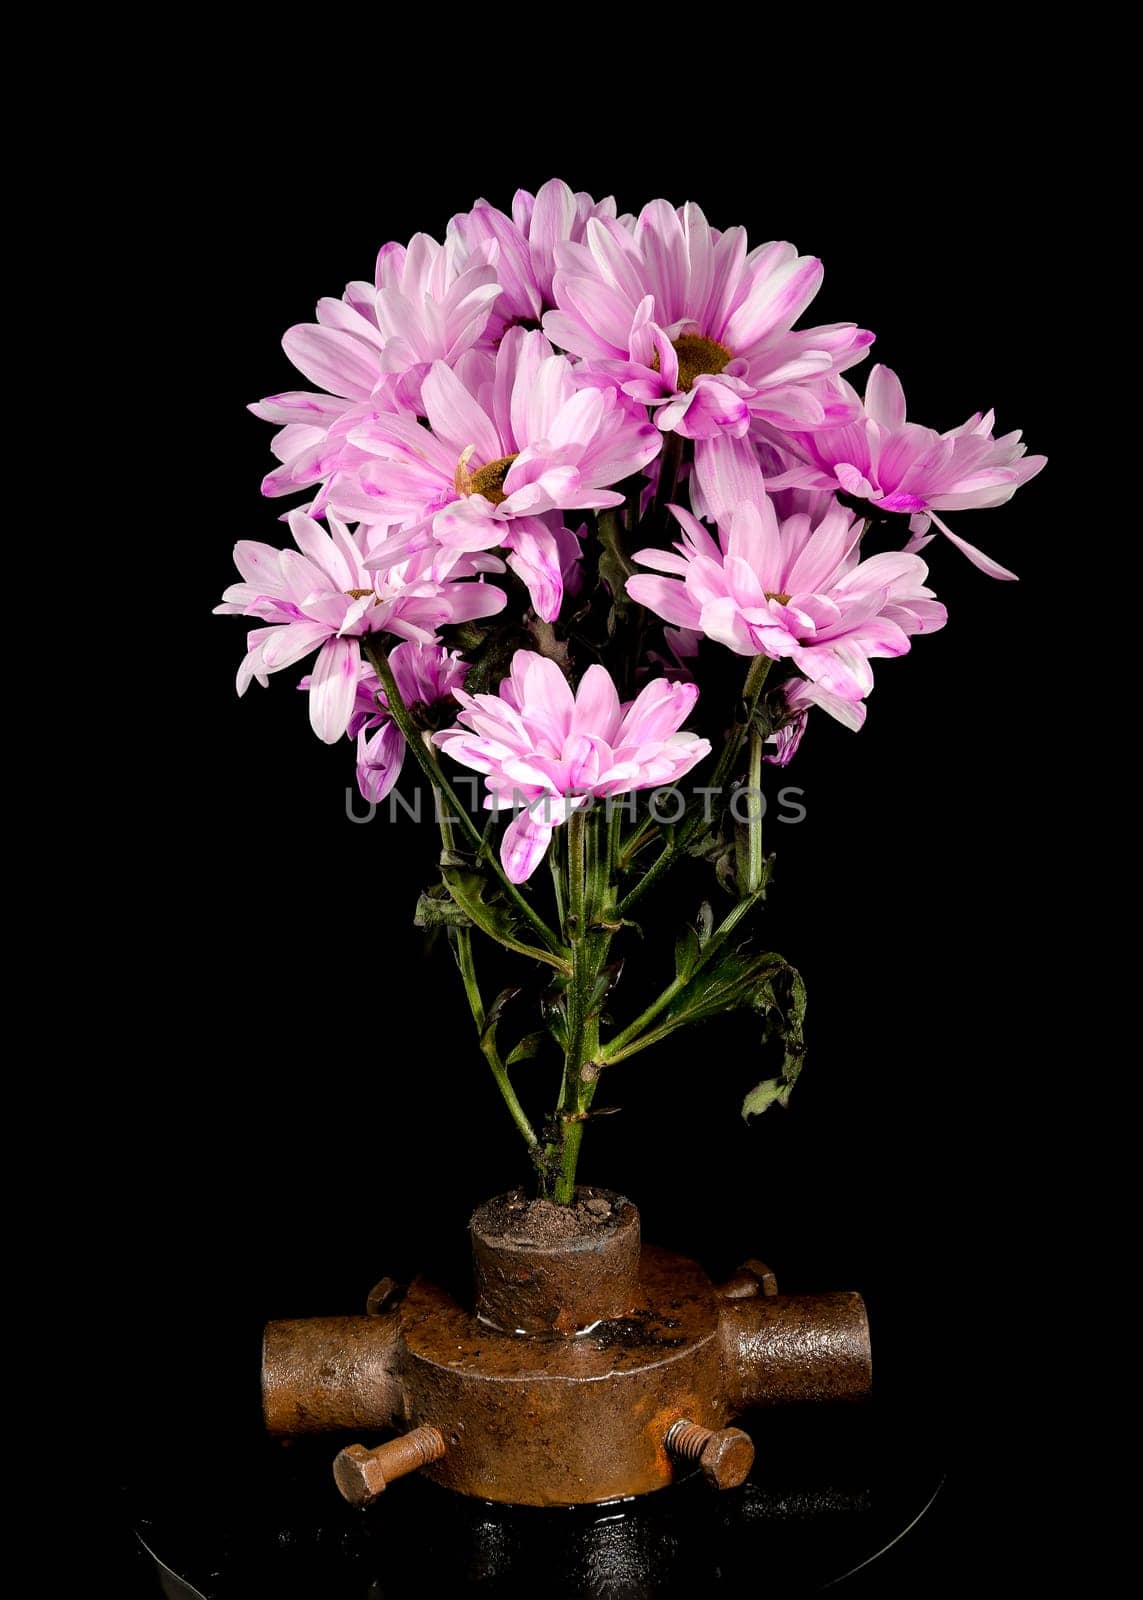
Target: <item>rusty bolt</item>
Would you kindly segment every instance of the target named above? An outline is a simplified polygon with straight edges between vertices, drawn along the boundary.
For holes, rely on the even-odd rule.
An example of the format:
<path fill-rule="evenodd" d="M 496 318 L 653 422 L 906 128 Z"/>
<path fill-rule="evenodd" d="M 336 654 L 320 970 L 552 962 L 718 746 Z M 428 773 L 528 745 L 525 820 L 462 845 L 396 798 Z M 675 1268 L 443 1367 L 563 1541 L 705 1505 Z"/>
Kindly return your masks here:
<path fill-rule="evenodd" d="M 339 1453 L 333 1464 L 334 1479 L 340 1494 L 351 1504 L 363 1507 L 370 1505 L 391 1482 L 441 1458 L 447 1449 L 437 1427 L 427 1424 L 371 1450 L 356 1444 L 348 1446 Z"/>
<path fill-rule="evenodd" d="M 756 1259 L 750 1259 L 742 1264 L 731 1278 L 719 1286 L 717 1292 L 721 1298 L 729 1300 L 744 1300 L 762 1296 L 768 1298 L 776 1297 L 778 1290 L 775 1274 L 766 1264 Z"/>
<path fill-rule="evenodd" d="M 375 1285 L 367 1297 L 366 1308 L 367 1315 L 378 1317 L 384 1315 L 402 1298 L 404 1288 L 392 1278 L 386 1275 Z"/>
<path fill-rule="evenodd" d="M 754 1445 L 748 1434 L 739 1428 L 709 1429 L 685 1419 L 680 1419 L 670 1427 L 665 1441 L 668 1452 L 685 1460 L 698 1460 L 706 1480 L 719 1490 L 738 1487 L 748 1476 L 754 1461 Z"/>

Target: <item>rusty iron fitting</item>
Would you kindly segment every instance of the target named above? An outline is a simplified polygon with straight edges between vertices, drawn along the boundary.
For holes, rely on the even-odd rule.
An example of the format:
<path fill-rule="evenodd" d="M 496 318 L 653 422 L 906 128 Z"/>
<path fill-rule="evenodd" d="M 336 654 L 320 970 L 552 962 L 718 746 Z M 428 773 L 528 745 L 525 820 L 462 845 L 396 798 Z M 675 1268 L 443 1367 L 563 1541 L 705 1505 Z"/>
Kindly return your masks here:
<path fill-rule="evenodd" d="M 697 1262 L 640 1243 L 638 1213 L 623 1196 L 585 1187 L 560 1215 L 512 1193 L 479 1209 L 471 1222 L 476 1274 L 476 1303 L 422 1278 L 405 1288 L 384 1278 L 369 1295 L 369 1315 L 271 1323 L 265 1332 L 263 1385 L 266 1426 L 273 1435 L 413 1429 L 374 1452 L 356 1443 L 337 1456 L 336 1486 L 352 1504 L 367 1505 L 397 1476 L 418 1470 L 440 1487 L 495 1503 L 555 1506 L 605 1503 L 667 1487 L 692 1462 L 720 1489 L 744 1482 L 754 1457 L 750 1436 L 729 1424 L 753 1406 L 864 1399 L 872 1381 L 868 1321 L 858 1294 L 782 1295 L 767 1265 L 752 1259 L 716 1288 Z"/>
<path fill-rule="evenodd" d="M 352 1505 L 365 1507 L 373 1503 L 390 1483 L 442 1458 L 447 1450 L 443 1439 L 436 1426 L 425 1424 L 402 1436 L 369 1450 L 358 1444 L 351 1445 L 340 1451 L 333 1463 L 333 1476 L 339 1492 Z"/>
<path fill-rule="evenodd" d="M 753 1465 L 755 1454 L 753 1442 L 745 1431 L 732 1427 L 710 1429 L 685 1419 L 678 1419 L 668 1431 L 664 1444 L 670 1454 L 684 1460 L 697 1460 L 708 1483 L 721 1490 L 737 1487 L 745 1481 Z"/>
<path fill-rule="evenodd" d="M 398 1327 L 396 1317 L 369 1315 L 286 1320 L 268 1323 L 263 1338 L 262 1383 L 263 1413 L 267 1432 L 278 1437 L 343 1430 L 378 1431 L 404 1422 L 404 1398 L 397 1379 Z"/>
<path fill-rule="evenodd" d="M 797 1296 L 762 1294 L 745 1298 L 722 1298 L 719 1322 L 725 1380 L 725 1396 L 732 1415 L 755 1406 L 796 1403 L 854 1401 L 867 1398 L 871 1387 L 871 1359 L 869 1325 L 865 1306 L 860 1294 L 848 1292 Z"/>
<path fill-rule="evenodd" d="M 586 1230 L 570 1237 L 545 1237 L 541 1230 L 514 1218 L 529 1216 L 523 1195 L 503 1195 L 479 1208 L 470 1223 L 476 1282 L 476 1315 L 485 1323 L 506 1333 L 559 1333 L 569 1336 L 598 1322 L 624 1316 L 640 1304 L 639 1276 L 641 1245 L 639 1212 L 627 1198 L 587 1185 L 576 1190 L 574 1205 L 590 1219 Z M 549 1220 L 562 1220 L 569 1210 L 552 1205 Z"/>

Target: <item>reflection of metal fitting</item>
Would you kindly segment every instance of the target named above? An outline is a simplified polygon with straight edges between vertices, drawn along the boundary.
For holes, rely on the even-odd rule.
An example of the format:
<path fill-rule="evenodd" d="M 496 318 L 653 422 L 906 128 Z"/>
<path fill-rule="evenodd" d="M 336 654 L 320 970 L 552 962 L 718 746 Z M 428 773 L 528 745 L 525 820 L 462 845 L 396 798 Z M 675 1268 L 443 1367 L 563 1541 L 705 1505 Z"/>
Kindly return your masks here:
<path fill-rule="evenodd" d="M 342 1450 L 335 1459 L 333 1467 L 334 1479 L 341 1494 L 349 1503 L 363 1507 L 372 1503 L 390 1483 L 439 1459 L 445 1454 L 446 1447 L 439 1431 L 433 1425 L 425 1425 L 369 1451 L 360 1445 L 351 1445 Z"/>
<path fill-rule="evenodd" d="M 368 1505 L 395 1477 L 421 1469 L 440 1485 L 494 1502 L 541 1505 L 591 1504 L 641 1494 L 670 1484 L 682 1460 L 695 1460 L 711 1482 L 724 1489 L 745 1480 L 754 1455 L 749 1435 L 728 1425 L 750 1407 L 791 1402 L 860 1399 L 870 1388 L 869 1333 L 860 1295 L 783 1296 L 765 1264 L 751 1260 L 717 1288 L 695 1262 L 640 1243 L 638 1211 L 628 1201 L 599 1189 L 580 1189 L 577 1198 L 593 1221 L 584 1230 L 533 1238 L 515 1223 L 529 1215 L 522 1195 L 481 1208 L 471 1223 L 477 1291 L 472 1311 L 421 1278 L 404 1291 L 383 1279 L 369 1296 L 370 1315 L 269 1324 L 264 1342 L 263 1389 L 267 1428 L 275 1434 L 419 1427 L 371 1451 L 354 1444 L 341 1452 L 334 1467 L 338 1488 L 353 1504 Z"/>
<path fill-rule="evenodd" d="M 740 1486 L 748 1476 L 754 1461 L 754 1445 L 748 1434 L 735 1427 L 712 1430 L 681 1418 L 669 1429 L 665 1442 L 668 1452 L 684 1460 L 697 1460 L 707 1481 L 719 1490 Z"/>

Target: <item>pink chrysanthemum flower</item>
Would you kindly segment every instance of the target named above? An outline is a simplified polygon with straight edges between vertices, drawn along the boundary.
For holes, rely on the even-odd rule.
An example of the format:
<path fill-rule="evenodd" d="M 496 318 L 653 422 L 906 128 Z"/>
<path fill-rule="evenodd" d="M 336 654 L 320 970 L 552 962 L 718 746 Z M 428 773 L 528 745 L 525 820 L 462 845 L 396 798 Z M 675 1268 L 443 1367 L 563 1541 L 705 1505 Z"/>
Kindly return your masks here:
<path fill-rule="evenodd" d="M 310 721 L 319 738 L 331 744 L 344 735 L 354 704 L 361 671 L 360 638 L 368 633 L 387 632 L 429 644 L 443 624 L 494 614 L 506 605 L 505 592 L 483 582 L 457 582 L 484 570 L 503 570 L 496 558 L 437 549 L 420 553 L 376 576 L 366 569 L 359 541 L 333 516 L 328 532 L 302 511 L 294 511 L 287 520 L 299 550 L 281 550 L 255 541 L 239 541 L 233 554 L 243 581 L 228 588 L 215 613 L 257 617 L 268 625 L 251 630 L 236 682 L 242 696 L 253 678 L 265 687 L 269 674 L 285 669 L 318 650 L 309 690 Z"/>
<path fill-rule="evenodd" d="M 463 708 L 457 727 L 434 734 L 434 742 L 457 762 L 486 775 L 489 810 L 524 805 L 505 832 L 500 854 L 506 875 L 516 884 L 528 878 L 547 852 L 553 830 L 593 797 L 603 798 L 671 783 L 685 775 L 710 751 L 709 741 L 678 730 L 698 699 L 697 686 L 655 678 L 630 704 L 621 704 L 614 683 L 605 669 L 595 664 L 587 669 L 575 694 L 554 661 L 522 649 L 513 656 L 510 677 L 501 682 L 498 695 L 455 693 Z"/>
<path fill-rule="evenodd" d="M 913 513 L 911 551 L 919 550 L 935 536 L 927 533 L 930 521 L 981 570 L 995 578 L 1012 580 L 1017 576 L 945 526 L 937 511 L 994 507 L 1004 503 L 1046 464 L 1045 456 L 1026 456 L 1019 430 L 994 440 L 994 413 L 977 414 L 945 434 L 906 421 L 905 393 L 895 373 L 879 364 L 870 371 L 861 412 L 854 421 L 837 429 L 785 435 L 774 442 L 804 460 L 775 482 L 843 491 L 885 511 Z M 856 393 L 843 381 L 844 388 L 857 400 Z"/>
<path fill-rule="evenodd" d="M 859 731 L 866 720 L 867 708 L 864 702 L 845 699 L 804 678 L 793 678 L 781 686 L 789 721 L 784 721 L 767 740 L 774 748 L 763 753 L 763 762 L 782 768 L 788 765 L 796 754 L 806 730 L 810 710 L 817 705 L 852 731 Z"/>
<path fill-rule="evenodd" d="M 552 284 L 557 246 L 567 241 L 580 242 L 590 217 L 616 218 L 614 197 L 596 202 L 589 194 L 573 192 L 567 184 L 555 178 L 542 185 L 535 196 L 522 189 L 514 195 L 511 218 L 482 199 L 476 202 L 472 211 L 452 217 L 448 234 L 455 234 L 469 251 L 491 241 L 497 246 L 495 266 L 502 293 L 494 312 L 505 323 L 539 321 L 544 311 L 555 307 Z"/>
<path fill-rule="evenodd" d="M 406 529 L 374 552 L 379 563 L 418 547 L 430 536 L 448 549 L 471 551 L 503 547 L 510 551 L 509 564 L 527 584 L 536 612 L 546 621 L 558 616 L 563 590 L 559 541 L 544 516 L 553 511 L 620 506 L 624 496 L 609 486 L 640 470 L 658 451 L 662 440 L 643 412 L 613 390 L 578 388 L 571 362 L 555 353 L 542 333 L 515 328 L 507 332 L 492 364 L 465 361 L 457 371 L 435 362 L 421 389 L 427 429 L 409 415 L 376 416 L 352 431 L 351 442 L 377 459 L 359 473 L 359 515 Z"/>
<path fill-rule="evenodd" d="M 634 559 L 668 576 L 638 574 L 627 581 L 628 594 L 671 624 L 699 630 L 739 654 L 792 659 L 808 679 L 842 700 L 861 700 L 873 686 L 870 658 L 906 654 L 911 634 L 936 630 L 946 622 L 946 610 L 923 585 L 928 570 L 918 556 L 886 552 L 860 562 L 857 546 L 861 528 L 850 512 L 837 505 L 815 526 L 804 513 L 779 522 L 769 498 L 764 494 L 736 506 L 719 546 L 687 510 L 670 507 L 684 533 L 674 552 L 645 548 Z"/>
<path fill-rule="evenodd" d="M 481 339 L 500 291 L 490 245 L 477 239 L 471 251 L 455 235 L 443 245 L 420 233 L 407 246 L 390 242 L 378 254 L 374 284 L 352 281 L 340 300 L 328 296 L 317 303 L 317 323 L 295 325 L 283 336 L 283 348 L 299 371 L 326 393 L 292 391 L 271 396 L 249 407 L 259 418 L 283 425 L 272 446 L 282 465 L 263 480 L 262 493 L 275 497 L 327 482 L 337 473 L 350 474 L 363 459 L 346 440 L 350 429 L 376 409 L 418 409 L 421 381 L 435 359 L 453 363 Z M 320 496 L 313 509 L 321 510 L 325 500 Z"/>
<path fill-rule="evenodd" d="M 657 408 L 658 427 L 695 439 L 746 432 L 752 418 L 764 418 L 783 426 L 814 427 L 826 421 L 825 409 L 806 381 L 842 370 L 861 359 L 874 336 L 850 323 L 793 332 L 792 325 L 816 294 L 822 279 L 821 262 L 777 241 L 748 252 L 744 228 L 717 232 L 694 203 L 677 210 L 659 199 L 645 207 L 632 228 L 602 218 L 587 221 L 584 243 L 559 245 L 554 288 L 558 309 L 544 316 L 543 329 L 556 344 L 581 357 L 634 398 Z"/>
<path fill-rule="evenodd" d="M 389 712 L 386 695 L 371 667 L 363 666 L 358 682 L 354 706 L 347 725 L 348 736 L 357 740 L 357 781 L 364 799 L 377 804 L 387 796 L 401 773 L 406 747 L 406 739 Z M 470 667 L 456 653 L 439 646 L 405 640 L 388 654 L 389 664 L 406 707 L 430 707 L 453 699 L 453 691 L 461 686 Z"/>

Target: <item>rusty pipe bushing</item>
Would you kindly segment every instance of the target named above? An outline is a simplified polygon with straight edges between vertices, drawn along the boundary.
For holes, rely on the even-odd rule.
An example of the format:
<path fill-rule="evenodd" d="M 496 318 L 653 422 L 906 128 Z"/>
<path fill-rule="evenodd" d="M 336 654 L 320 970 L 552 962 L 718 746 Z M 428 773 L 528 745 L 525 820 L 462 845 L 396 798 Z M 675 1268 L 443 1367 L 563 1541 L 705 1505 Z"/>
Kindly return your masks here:
<path fill-rule="evenodd" d="M 476 1314 L 486 1324 L 509 1333 L 575 1332 L 606 1319 L 619 1317 L 634 1309 L 639 1297 L 640 1223 L 638 1210 L 627 1199 L 596 1188 L 580 1187 L 573 1208 L 528 1204 L 522 1192 L 501 1196 L 477 1209 L 470 1224 L 476 1283 Z"/>
<path fill-rule="evenodd" d="M 759 1406 L 796 1403 L 854 1401 L 868 1396 L 872 1379 L 868 1318 L 862 1296 L 849 1292 L 796 1296 L 777 1295 L 724 1299 L 719 1313 L 726 1398 L 734 1414 Z"/>
<path fill-rule="evenodd" d="M 263 1336 L 262 1389 L 264 1422 L 269 1434 L 279 1437 L 354 1429 L 374 1431 L 395 1425 L 403 1415 L 403 1394 L 397 1378 L 399 1329 L 396 1317 L 367 1315 L 287 1320 L 268 1323 Z"/>

